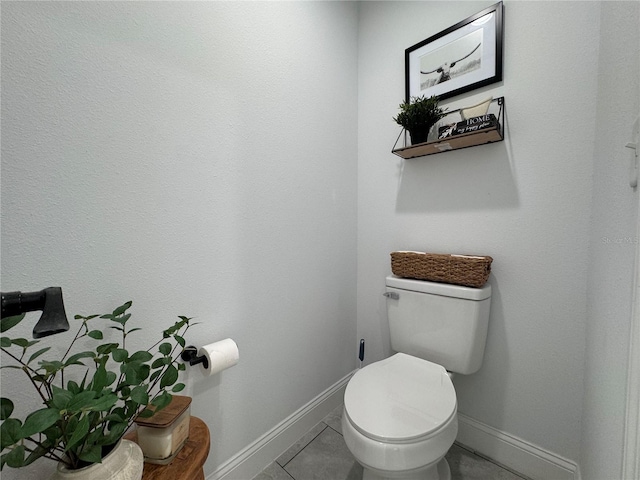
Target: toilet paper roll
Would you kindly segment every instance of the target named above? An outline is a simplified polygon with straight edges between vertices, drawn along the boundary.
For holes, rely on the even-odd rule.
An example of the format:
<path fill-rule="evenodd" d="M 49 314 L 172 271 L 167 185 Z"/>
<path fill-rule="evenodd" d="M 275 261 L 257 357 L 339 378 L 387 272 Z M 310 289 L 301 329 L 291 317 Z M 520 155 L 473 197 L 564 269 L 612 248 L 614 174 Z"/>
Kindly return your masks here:
<path fill-rule="evenodd" d="M 237 364 L 239 360 L 239 352 L 236 344 L 232 339 L 229 338 L 201 347 L 198 352 L 198 356 L 205 356 L 206 362 L 201 364 L 201 372 L 206 376 L 211 376 Z"/>

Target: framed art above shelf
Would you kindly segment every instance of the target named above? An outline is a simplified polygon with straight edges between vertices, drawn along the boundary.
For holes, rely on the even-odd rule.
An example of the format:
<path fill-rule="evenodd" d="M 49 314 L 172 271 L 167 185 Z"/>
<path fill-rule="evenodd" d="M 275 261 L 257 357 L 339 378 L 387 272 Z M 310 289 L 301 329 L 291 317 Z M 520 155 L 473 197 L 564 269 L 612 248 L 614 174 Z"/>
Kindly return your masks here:
<path fill-rule="evenodd" d="M 486 114 L 465 119 L 463 111 L 468 109 L 459 109 L 448 112 L 438 125 L 432 128 L 438 128 L 439 134 L 436 140 L 407 146 L 407 132 L 403 129 L 393 147 L 392 153 L 404 159 L 408 159 L 441 153 L 500 141 L 504 141 L 504 97 L 491 99 L 489 110 Z M 400 141 L 404 133 L 404 142 Z M 492 114 L 492 109 L 498 111 Z M 397 146 L 403 142 L 403 146 Z"/>
<path fill-rule="evenodd" d="M 490 84 L 502 81 L 503 21 L 503 3 L 499 2 L 416 44 L 405 50 L 405 91 L 407 103 L 412 97 L 423 96 L 436 96 L 441 100 L 462 94 Z"/>

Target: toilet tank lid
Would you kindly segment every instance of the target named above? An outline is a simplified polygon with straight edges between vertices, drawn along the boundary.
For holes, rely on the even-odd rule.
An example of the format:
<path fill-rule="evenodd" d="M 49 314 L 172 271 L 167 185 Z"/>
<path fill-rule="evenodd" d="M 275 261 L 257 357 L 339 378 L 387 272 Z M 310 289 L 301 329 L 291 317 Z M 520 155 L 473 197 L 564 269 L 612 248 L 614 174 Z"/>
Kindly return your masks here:
<path fill-rule="evenodd" d="M 386 286 L 388 287 L 411 291 L 445 296 L 473 300 L 479 301 L 491 297 L 491 285 L 487 283 L 482 288 L 475 288 L 449 284 L 432 282 L 421 280 L 398 277 L 394 275 L 386 276 Z"/>

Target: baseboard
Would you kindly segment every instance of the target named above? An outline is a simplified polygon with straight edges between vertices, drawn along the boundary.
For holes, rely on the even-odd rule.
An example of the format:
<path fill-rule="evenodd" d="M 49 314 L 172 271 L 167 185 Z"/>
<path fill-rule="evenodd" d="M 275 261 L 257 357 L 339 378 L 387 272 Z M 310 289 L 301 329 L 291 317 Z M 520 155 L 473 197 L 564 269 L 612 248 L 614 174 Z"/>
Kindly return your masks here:
<path fill-rule="evenodd" d="M 249 480 L 259 473 L 329 414 L 333 410 L 343 403 L 345 388 L 354 371 L 344 377 L 284 420 L 244 449 L 220 466 L 211 474 L 207 476 L 207 480 Z"/>
<path fill-rule="evenodd" d="M 458 413 L 459 429 L 456 441 L 506 467 L 522 474 L 534 480 L 580 480 L 578 465 L 573 462 L 516 437 L 496 429 L 464 415 L 465 414 Z"/>

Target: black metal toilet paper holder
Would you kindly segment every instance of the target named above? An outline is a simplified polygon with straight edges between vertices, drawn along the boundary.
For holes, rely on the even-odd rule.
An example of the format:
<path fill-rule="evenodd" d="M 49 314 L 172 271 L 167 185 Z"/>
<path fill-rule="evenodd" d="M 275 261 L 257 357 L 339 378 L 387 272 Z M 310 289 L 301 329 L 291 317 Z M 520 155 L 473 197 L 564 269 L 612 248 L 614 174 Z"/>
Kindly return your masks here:
<path fill-rule="evenodd" d="M 193 346 L 188 346 L 184 348 L 181 354 L 181 358 L 184 362 L 188 362 L 192 366 L 199 364 L 203 364 L 203 366 L 206 370 L 208 367 L 208 361 L 207 357 L 203 355 L 199 356 L 197 355 L 198 351 L 197 347 Z"/>

